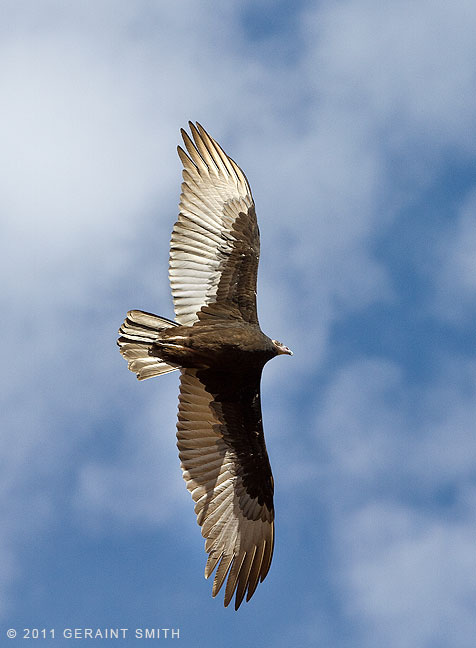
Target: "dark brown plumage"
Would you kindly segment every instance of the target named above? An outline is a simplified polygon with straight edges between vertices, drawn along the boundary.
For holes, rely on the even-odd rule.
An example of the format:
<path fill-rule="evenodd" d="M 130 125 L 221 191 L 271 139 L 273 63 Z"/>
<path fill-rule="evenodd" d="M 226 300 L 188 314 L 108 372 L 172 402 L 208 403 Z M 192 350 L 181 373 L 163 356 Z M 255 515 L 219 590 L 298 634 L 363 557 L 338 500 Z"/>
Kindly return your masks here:
<path fill-rule="evenodd" d="M 229 603 L 236 590 L 235 610 L 245 597 L 248 601 L 269 570 L 274 543 L 273 479 L 264 441 L 260 399 L 260 378 L 265 363 L 277 354 L 292 354 L 288 348 L 263 334 L 259 326 L 256 307 L 256 286 L 259 255 L 259 232 L 250 187 L 242 171 L 201 126 L 190 124 L 193 140 L 182 130 L 186 152 L 178 146 L 178 152 L 184 166 L 179 218 L 172 232 L 169 273 L 176 316 L 176 322 L 141 311 L 130 311 L 120 330 L 119 347 L 131 370 L 143 379 L 180 369 L 181 373 L 177 433 L 177 442 L 184 478 L 193 498 L 208 557 L 205 572 L 207 578 L 216 569 L 212 592 L 215 597 L 228 575 L 225 590 L 225 606 Z"/>

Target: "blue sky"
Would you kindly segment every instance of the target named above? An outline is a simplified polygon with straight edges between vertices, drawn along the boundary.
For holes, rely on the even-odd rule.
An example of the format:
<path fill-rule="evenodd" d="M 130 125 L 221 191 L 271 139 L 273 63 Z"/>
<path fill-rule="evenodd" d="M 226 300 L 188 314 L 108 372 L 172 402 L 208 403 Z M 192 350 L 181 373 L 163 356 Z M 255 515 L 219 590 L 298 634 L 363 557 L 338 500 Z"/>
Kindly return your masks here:
<path fill-rule="evenodd" d="M 473 647 L 476 628 L 476 352 L 473 322 L 476 314 L 476 4 L 467 0 L 300 2 L 204 2 L 110 1 L 67 3 L 51 0 L 1 2 L 0 208 L 3 323 L 0 502 L 4 521 L 0 538 L 0 629 L 47 628 L 130 628 L 130 635 L 119 645 L 137 645 L 134 628 L 179 628 L 181 646 L 332 646 L 336 648 Z M 276 484 L 277 538 L 272 570 L 253 598 L 236 613 L 211 597 L 211 584 L 203 579 L 205 555 L 191 500 L 182 481 L 175 444 L 178 381 L 175 373 L 140 385 L 128 371 L 115 346 L 116 331 L 129 307 L 173 316 L 167 276 L 168 244 L 177 209 L 180 183 L 179 130 L 190 119 L 200 121 L 244 169 L 254 192 L 262 238 L 258 302 L 262 329 L 294 349 L 294 358 L 278 358 L 266 367 L 262 384 L 265 433 Z M 63 645 L 63 640 L 46 640 L 41 645 Z"/>

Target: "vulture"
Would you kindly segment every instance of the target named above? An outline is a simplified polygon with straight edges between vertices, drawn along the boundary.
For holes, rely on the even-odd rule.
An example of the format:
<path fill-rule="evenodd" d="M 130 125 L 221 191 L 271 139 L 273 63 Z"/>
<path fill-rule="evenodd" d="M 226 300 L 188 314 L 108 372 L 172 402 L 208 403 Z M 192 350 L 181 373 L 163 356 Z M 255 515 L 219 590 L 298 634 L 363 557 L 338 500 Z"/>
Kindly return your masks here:
<path fill-rule="evenodd" d="M 260 396 L 260 380 L 264 364 L 276 355 L 293 353 L 285 345 L 266 336 L 260 329 L 257 313 L 256 290 L 260 243 L 254 202 L 249 184 L 243 172 L 201 125 L 189 123 L 192 138 L 182 129 L 184 148 L 176 149 L 184 167 L 178 219 L 173 228 L 170 247 L 169 276 L 175 311 L 175 321 L 139 310 L 130 310 L 119 330 L 118 346 L 131 371 L 141 380 L 179 370 L 181 375 L 177 427 L 177 443 L 184 479 L 195 503 L 195 513 L 203 535 L 208 556 L 205 569 L 206 579 L 216 570 L 211 594 L 215 597 L 226 580 L 224 604 L 228 606 L 236 591 L 235 610 L 239 607 L 245 595 L 248 602 L 269 571 L 274 544 L 273 478 L 264 440 Z"/>

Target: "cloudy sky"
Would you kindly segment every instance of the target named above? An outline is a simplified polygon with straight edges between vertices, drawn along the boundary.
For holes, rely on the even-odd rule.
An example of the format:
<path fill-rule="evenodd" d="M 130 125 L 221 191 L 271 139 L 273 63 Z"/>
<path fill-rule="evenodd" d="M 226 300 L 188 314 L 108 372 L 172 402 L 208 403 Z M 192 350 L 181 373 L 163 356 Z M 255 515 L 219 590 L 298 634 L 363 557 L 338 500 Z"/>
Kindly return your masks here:
<path fill-rule="evenodd" d="M 181 646 L 331 646 L 335 648 L 473 648 L 476 629 L 476 351 L 474 329 L 476 310 L 476 4 L 471 0 L 400 0 L 215 2 L 0 0 L 0 193 L 3 338 L 1 383 L 0 602 L 2 646 L 7 629 L 40 628 L 129 628 L 130 636 L 119 645 L 136 645 L 135 628 L 180 628 Z M 175 444 L 178 375 L 140 383 L 129 372 L 114 343 L 125 312 L 134 307 L 173 317 L 167 274 L 169 236 L 176 217 L 180 183 L 179 130 L 190 119 L 200 121 L 244 169 L 253 189 L 263 241 L 258 289 L 262 330 L 290 346 L 296 355 L 276 359 L 265 369 L 262 388 L 265 432 L 276 485 L 277 535 L 272 570 L 251 601 L 236 611 L 211 598 L 211 584 L 203 578 L 205 555 L 191 500 L 182 480 Z M 42 645 L 64 645 L 50 637 Z"/>

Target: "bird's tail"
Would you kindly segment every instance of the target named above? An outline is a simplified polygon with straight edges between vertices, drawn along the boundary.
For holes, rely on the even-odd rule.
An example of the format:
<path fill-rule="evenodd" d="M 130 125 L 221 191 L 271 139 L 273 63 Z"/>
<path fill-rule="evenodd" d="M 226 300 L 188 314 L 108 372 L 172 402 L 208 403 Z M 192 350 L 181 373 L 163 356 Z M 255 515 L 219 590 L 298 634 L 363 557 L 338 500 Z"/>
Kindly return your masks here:
<path fill-rule="evenodd" d="M 133 310 L 128 312 L 125 320 L 119 330 L 120 336 L 117 341 L 121 353 L 128 362 L 128 368 L 135 373 L 140 380 L 164 374 L 173 371 L 180 367 L 163 362 L 154 352 L 153 344 L 158 338 L 160 331 L 178 324 L 168 319 L 138 310 Z"/>

